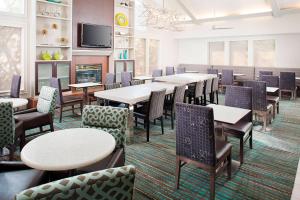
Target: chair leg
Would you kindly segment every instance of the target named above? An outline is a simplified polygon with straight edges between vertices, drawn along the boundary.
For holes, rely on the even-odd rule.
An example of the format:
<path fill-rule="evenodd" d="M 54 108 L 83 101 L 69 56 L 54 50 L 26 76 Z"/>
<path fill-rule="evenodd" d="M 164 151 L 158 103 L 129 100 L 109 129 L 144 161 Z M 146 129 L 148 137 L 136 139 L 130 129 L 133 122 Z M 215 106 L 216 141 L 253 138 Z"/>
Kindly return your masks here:
<path fill-rule="evenodd" d="M 60 116 L 59 121 L 61 123 L 62 122 L 62 118 L 63 108 L 61 105 L 60 110 L 60 114 L 59 112 Z M 74 113 L 73 112 L 73 114 L 74 114 Z"/>
<path fill-rule="evenodd" d="M 176 165 L 175 180 L 175 188 L 178 189 L 179 189 L 180 171 L 181 173 L 181 162 L 179 157 L 177 155 L 176 158 Z"/>
<path fill-rule="evenodd" d="M 136 116 L 135 117 L 135 127 L 139 126 L 138 125 L 138 121 L 136 120 L 138 120 Z"/>
<path fill-rule="evenodd" d="M 171 128 L 173 131 L 174 127 L 174 114 L 172 110 L 171 115 Z"/>
<path fill-rule="evenodd" d="M 156 119 L 154 119 L 153 124 L 156 125 Z"/>
<path fill-rule="evenodd" d="M 80 103 L 80 108 L 81 114 L 82 116 L 83 108 L 83 103 Z"/>
<path fill-rule="evenodd" d="M 250 135 L 249 140 L 249 144 L 251 150 L 253 147 L 253 140 L 252 136 L 253 138 L 252 129 L 249 134 Z"/>
<path fill-rule="evenodd" d="M 240 158 L 240 164 L 242 165 L 244 161 L 244 143 L 243 138 L 240 138 L 240 150 L 239 154 Z"/>
<path fill-rule="evenodd" d="M 267 121 L 267 112 L 263 114 L 263 130 L 266 131 Z"/>
<path fill-rule="evenodd" d="M 219 93 L 217 89 L 216 94 L 217 104 L 219 104 L 219 97 L 218 93 Z"/>
<path fill-rule="evenodd" d="M 50 116 L 50 125 L 49 123 L 50 127 L 50 131 L 53 132 L 54 132 L 54 130 L 53 119 L 51 115 Z"/>
<path fill-rule="evenodd" d="M 149 142 L 149 136 L 150 132 L 149 134 L 150 130 L 150 122 L 148 119 L 146 123 L 147 131 L 147 142 Z"/>
<path fill-rule="evenodd" d="M 43 127 L 41 125 L 39 128 L 41 133 L 42 131 L 43 133 Z"/>
<path fill-rule="evenodd" d="M 160 117 L 161 124 L 162 136 L 164 133 L 164 125 L 163 121 L 163 119 L 164 121 L 163 116 Z"/>
<path fill-rule="evenodd" d="M 72 112 L 73 116 L 75 113 L 74 109 L 74 105 L 72 105 Z"/>
<path fill-rule="evenodd" d="M 279 114 L 279 101 L 277 104 L 277 114 Z"/>
<path fill-rule="evenodd" d="M 230 153 L 227 158 L 228 165 L 227 166 L 227 172 L 228 178 L 230 181 L 231 177 L 231 173 L 232 165 L 231 153 Z"/>
<path fill-rule="evenodd" d="M 215 183 L 216 173 L 215 171 L 211 171 L 210 174 L 210 200 L 214 200 L 215 198 Z"/>

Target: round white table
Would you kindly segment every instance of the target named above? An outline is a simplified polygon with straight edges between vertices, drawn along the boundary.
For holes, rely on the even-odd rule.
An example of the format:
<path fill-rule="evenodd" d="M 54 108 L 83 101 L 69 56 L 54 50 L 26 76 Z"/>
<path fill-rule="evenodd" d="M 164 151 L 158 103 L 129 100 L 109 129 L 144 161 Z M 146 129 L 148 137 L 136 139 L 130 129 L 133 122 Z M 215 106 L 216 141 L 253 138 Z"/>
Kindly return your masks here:
<path fill-rule="evenodd" d="M 19 108 L 27 105 L 28 104 L 28 100 L 23 98 L 0 98 L 0 103 L 5 102 L 12 102 L 13 104 L 13 108 Z"/>
<path fill-rule="evenodd" d="M 35 169 L 49 171 L 66 171 L 88 166 L 102 160 L 114 151 L 116 143 L 112 135 L 101 130 L 85 128 L 75 128 L 73 129 L 68 129 L 52 132 L 36 138 L 25 145 L 21 152 L 21 160 L 30 167 Z"/>

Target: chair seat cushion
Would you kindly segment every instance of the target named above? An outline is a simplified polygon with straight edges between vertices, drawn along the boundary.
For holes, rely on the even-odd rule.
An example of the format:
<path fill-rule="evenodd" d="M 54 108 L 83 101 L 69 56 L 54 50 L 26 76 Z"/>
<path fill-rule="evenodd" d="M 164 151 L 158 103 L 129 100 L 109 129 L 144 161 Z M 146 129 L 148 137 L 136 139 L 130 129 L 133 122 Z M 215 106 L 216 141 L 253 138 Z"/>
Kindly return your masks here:
<path fill-rule="evenodd" d="M 224 155 L 228 153 L 228 151 L 231 151 L 232 145 L 229 143 L 220 139 L 216 139 L 215 145 L 216 151 L 216 158 L 218 162 Z"/>
<path fill-rule="evenodd" d="M 4 172 L 0 173 L 0 199 L 3 200 L 10 200 L 14 199 L 15 195 L 26 189 L 36 186 L 40 184 L 44 174 L 44 172 L 36 170 L 19 170 L 21 171 L 16 171 Z"/>
<path fill-rule="evenodd" d="M 243 121 L 242 121 L 238 122 L 239 123 L 233 125 L 229 125 L 227 124 L 223 126 L 225 134 L 226 133 L 230 133 L 228 134 L 234 135 L 238 137 L 240 136 L 242 137 L 252 129 L 253 125 L 251 122 Z"/>
<path fill-rule="evenodd" d="M 267 96 L 267 101 L 270 102 L 275 103 L 273 102 L 278 103 L 280 98 L 277 96 Z"/>
<path fill-rule="evenodd" d="M 23 127 L 25 130 L 38 127 L 42 125 L 46 125 L 50 123 L 49 113 L 34 112 L 30 112 L 30 113 L 21 114 L 17 115 L 14 116 L 15 120 L 24 122 L 23 123 Z"/>

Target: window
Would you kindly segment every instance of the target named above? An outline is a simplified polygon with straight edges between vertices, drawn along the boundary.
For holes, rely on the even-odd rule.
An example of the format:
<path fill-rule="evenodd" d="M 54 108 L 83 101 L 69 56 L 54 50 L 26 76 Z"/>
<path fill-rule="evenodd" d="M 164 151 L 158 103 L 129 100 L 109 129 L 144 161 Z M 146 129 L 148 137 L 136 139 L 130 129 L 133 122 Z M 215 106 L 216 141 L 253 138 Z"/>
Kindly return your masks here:
<path fill-rule="evenodd" d="M 145 75 L 146 73 L 146 39 L 140 38 L 136 38 L 135 41 L 135 74 L 136 76 Z"/>
<path fill-rule="evenodd" d="M 247 66 L 248 64 L 248 41 L 231 41 L 230 44 L 230 65 L 237 66 Z"/>
<path fill-rule="evenodd" d="M 149 72 L 151 75 L 153 70 L 158 68 L 159 60 L 159 51 L 160 41 L 158 40 L 150 39 L 149 42 Z"/>
<path fill-rule="evenodd" d="M 224 49 L 225 47 L 224 42 L 209 42 L 209 64 L 214 65 L 224 65 L 225 63 L 225 53 Z"/>
<path fill-rule="evenodd" d="M 256 40 L 258 41 L 254 41 L 253 45 L 254 53 L 254 66 L 265 67 L 274 67 L 275 65 L 275 40 Z"/>
<path fill-rule="evenodd" d="M 25 12 L 25 0 L 0 0 L 0 12 L 5 12 L 11 14 L 24 14 Z"/>

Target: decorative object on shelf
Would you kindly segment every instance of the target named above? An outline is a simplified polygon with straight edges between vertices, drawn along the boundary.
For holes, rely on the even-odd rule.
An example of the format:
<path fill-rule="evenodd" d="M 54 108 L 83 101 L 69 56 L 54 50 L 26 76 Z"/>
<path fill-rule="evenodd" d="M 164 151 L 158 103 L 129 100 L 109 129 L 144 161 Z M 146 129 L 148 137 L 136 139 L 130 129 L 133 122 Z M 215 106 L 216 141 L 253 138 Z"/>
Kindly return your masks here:
<path fill-rule="evenodd" d="M 66 46 L 68 43 L 68 39 L 65 37 L 61 37 L 60 40 L 61 45 L 62 45 Z"/>
<path fill-rule="evenodd" d="M 54 53 L 53 58 L 55 60 L 62 60 L 63 59 L 63 55 L 58 51 Z"/>
<path fill-rule="evenodd" d="M 120 3 L 121 6 L 129 6 L 129 1 L 127 0 L 122 0 Z"/>
<path fill-rule="evenodd" d="M 42 60 L 51 60 L 52 58 L 51 54 L 47 51 L 46 52 L 42 52 L 41 57 Z"/>
<path fill-rule="evenodd" d="M 115 19 L 117 23 L 117 25 L 121 26 L 126 27 L 130 24 L 129 23 L 127 16 L 123 13 L 117 13 L 115 17 Z"/>
<path fill-rule="evenodd" d="M 47 37 L 48 31 L 48 30 L 44 28 L 44 29 L 41 30 L 41 33 L 43 37 L 42 36 L 43 40 L 42 44 L 47 45 L 48 43 Z"/>
<path fill-rule="evenodd" d="M 123 53 L 122 50 L 119 54 L 119 59 L 123 59 Z"/>
<path fill-rule="evenodd" d="M 128 58 L 128 50 L 126 49 L 127 50 L 123 50 L 123 59 L 127 60 Z"/>
<path fill-rule="evenodd" d="M 61 3 L 63 1 L 59 0 L 46 0 L 49 2 L 57 3 Z"/>
<path fill-rule="evenodd" d="M 58 29 L 58 25 L 55 23 L 54 23 L 51 25 L 52 29 L 57 30 Z"/>

